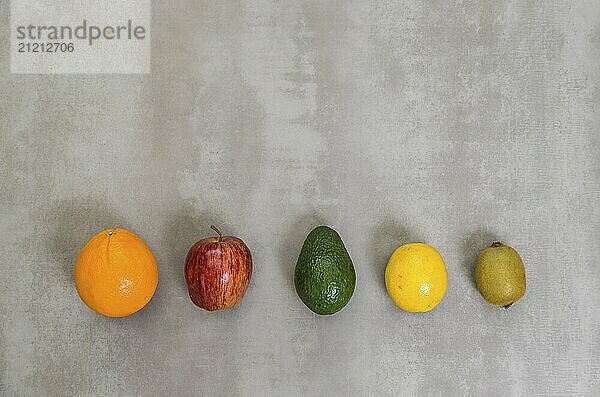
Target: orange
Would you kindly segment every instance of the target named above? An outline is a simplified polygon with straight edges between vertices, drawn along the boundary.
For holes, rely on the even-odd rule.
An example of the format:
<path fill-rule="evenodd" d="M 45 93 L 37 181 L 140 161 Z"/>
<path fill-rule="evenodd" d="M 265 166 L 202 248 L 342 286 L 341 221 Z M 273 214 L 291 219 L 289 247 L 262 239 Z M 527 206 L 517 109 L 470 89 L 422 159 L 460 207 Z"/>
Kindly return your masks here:
<path fill-rule="evenodd" d="M 86 244 L 80 253 L 75 266 L 75 283 L 78 294 L 84 303 L 93 310 L 108 317 L 124 317 L 139 311 L 150 301 L 157 287 L 158 281 L 158 269 L 154 255 L 142 239 L 130 231 L 123 229 L 108 229 L 97 234 Z"/>

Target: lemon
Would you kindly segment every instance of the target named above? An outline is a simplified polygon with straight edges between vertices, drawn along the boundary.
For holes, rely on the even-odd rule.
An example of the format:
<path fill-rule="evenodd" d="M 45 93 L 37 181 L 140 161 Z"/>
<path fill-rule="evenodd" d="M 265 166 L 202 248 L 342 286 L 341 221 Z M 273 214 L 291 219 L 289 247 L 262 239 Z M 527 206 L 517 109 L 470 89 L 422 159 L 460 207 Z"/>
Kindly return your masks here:
<path fill-rule="evenodd" d="M 396 305 L 403 310 L 411 312 L 427 312 L 436 307 L 443 298 L 447 288 L 447 271 L 442 257 L 434 247 L 423 243 L 409 243 L 401 246 L 395 250 L 388 262 L 385 273 L 385 282 L 388 293 Z"/>

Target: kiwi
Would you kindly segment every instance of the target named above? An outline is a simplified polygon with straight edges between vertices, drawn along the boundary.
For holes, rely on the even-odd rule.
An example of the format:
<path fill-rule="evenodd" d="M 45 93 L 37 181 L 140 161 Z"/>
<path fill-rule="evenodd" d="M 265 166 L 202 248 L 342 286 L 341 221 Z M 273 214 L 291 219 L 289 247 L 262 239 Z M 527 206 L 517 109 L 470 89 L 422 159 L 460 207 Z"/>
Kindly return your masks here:
<path fill-rule="evenodd" d="M 524 264 L 520 256 L 516 250 L 509 246 L 499 242 L 495 242 L 489 247 L 483 250 L 480 254 L 476 265 L 475 274 L 476 284 L 479 291 L 484 299 L 491 304 L 507 308 L 524 296 L 526 289 L 526 276 Z"/>

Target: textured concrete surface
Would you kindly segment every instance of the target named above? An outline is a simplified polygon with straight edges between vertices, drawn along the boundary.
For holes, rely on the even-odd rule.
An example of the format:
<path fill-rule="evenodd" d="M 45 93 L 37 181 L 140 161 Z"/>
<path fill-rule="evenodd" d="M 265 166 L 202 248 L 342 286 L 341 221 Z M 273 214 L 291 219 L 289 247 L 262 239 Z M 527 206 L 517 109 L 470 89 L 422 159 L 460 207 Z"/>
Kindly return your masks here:
<path fill-rule="evenodd" d="M 8 1 L 0 1 L 0 236 L 1 286 L 0 394 L 13 395 L 551 395 L 600 395 L 600 1 L 587 1 L 200 1 L 154 2 L 153 73 L 147 76 L 20 76 L 8 74 Z M 72 282 L 74 261 L 80 248 L 96 231 L 113 226 L 127 227 L 145 238 L 159 260 L 160 282 L 156 295 L 144 310 L 126 319 L 107 319 L 94 314 L 80 302 Z M 229 312 L 207 313 L 194 307 L 187 296 L 182 272 L 185 253 L 193 241 L 211 234 L 210 222 L 246 240 L 255 257 L 255 273 L 243 305 Z M 332 317 L 318 317 L 307 310 L 296 296 L 291 276 L 305 234 L 321 222 L 339 230 L 355 263 L 358 282 L 354 298 L 343 311 Z M 449 292 L 432 313 L 415 315 L 397 311 L 384 290 L 383 272 L 388 256 L 401 242 L 426 241 L 440 249 L 449 270 Z M 476 252 L 498 239 L 520 250 L 528 270 L 528 293 L 508 311 L 487 305 L 475 289 L 472 274 Z"/>

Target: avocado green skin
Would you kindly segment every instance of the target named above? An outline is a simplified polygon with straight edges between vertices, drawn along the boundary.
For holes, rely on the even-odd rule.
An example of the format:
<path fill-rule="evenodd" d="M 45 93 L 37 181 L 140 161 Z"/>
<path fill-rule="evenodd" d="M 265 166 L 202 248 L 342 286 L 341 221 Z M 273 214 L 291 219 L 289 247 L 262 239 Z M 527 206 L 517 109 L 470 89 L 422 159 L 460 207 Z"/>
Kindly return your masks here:
<path fill-rule="evenodd" d="M 342 309 L 350 300 L 354 291 L 356 280 L 355 270 L 351 259 L 338 233 L 334 230 L 326 226 L 318 226 L 310 232 L 305 240 L 296 265 L 294 279 L 296 291 L 304 304 L 315 313 L 322 315 L 331 315 Z"/>
<path fill-rule="evenodd" d="M 526 289 L 526 274 L 524 264 L 518 252 L 511 247 L 500 243 L 494 243 L 492 246 L 485 249 L 481 252 L 476 265 L 475 274 L 475 278 L 478 289 L 484 299 L 493 305 L 502 306 L 507 308 L 515 302 L 519 300 L 524 296 Z"/>

